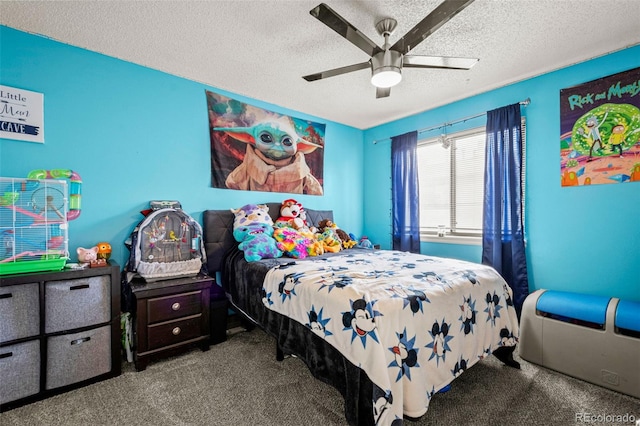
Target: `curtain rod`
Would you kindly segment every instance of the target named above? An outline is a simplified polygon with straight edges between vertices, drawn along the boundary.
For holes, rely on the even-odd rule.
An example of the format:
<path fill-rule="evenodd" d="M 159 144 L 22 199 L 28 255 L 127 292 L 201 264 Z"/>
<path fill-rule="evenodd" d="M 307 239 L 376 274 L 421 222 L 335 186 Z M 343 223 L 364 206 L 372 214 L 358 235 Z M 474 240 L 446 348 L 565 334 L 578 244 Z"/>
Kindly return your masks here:
<path fill-rule="evenodd" d="M 419 134 L 453 125 L 471 120 L 486 115 L 486 112 L 478 114 L 471 116 L 466 117 L 453 121 L 449 122 L 445 122 L 439 125 L 421 129 L 417 131 Z M 525 107 L 531 103 L 530 97 L 526 99 L 519 102 L 520 105 Z M 392 138 L 386 138 L 379 140 L 374 140 L 373 143 L 376 144 L 382 141 L 389 140 Z"/>

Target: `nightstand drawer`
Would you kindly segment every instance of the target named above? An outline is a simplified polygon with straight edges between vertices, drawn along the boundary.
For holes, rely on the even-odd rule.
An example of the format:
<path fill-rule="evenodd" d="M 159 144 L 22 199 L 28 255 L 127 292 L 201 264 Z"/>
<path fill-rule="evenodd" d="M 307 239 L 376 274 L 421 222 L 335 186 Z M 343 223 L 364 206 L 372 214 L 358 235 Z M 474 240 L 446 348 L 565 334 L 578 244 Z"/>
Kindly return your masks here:
<path fill-rule="evenodd" d="M 0 342 L 7 342 L 16 339 L 38 335 L 40 331 L 39 304 L 39 283 L 30 283 L 22 285 L 0 287 Z"/>
<path fill-rule="evenodd" d="M 202 336 L 203 332 L 202 327 L 202 316 L 199 314 L 179 320 L 148 326 L 148 350 L 151 350 L 175 344 Z"/>
<path fill-rule="evenodd" d="M 147 309 L 148 315 L 148 324 L 152 324 L 177 318 L 198 314 L 202 312 L 201 291 L 195 291 L 191 292 L 157 298 L 147 300 L 148 305 Z"/>

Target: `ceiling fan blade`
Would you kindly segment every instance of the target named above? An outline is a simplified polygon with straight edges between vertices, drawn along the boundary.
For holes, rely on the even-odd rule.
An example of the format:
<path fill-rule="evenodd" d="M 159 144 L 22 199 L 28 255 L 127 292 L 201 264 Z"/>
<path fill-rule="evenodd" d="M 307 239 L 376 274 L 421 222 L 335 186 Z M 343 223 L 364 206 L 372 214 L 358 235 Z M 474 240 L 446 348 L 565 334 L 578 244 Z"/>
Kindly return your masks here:
<path fill-rule="evenodd" d="M 377 87 L 376 90 L 376 98 L 381 98 L 390 96 L 390 92 L 391 88 L 383 88 Z"/>
<path fill-rule="evenodd" d="M 434 56 L 412 55 L 405 55 L 403 58 L 403 67 L 416 68 L 433 68 L 456 69 L 468 70 L 476 64 L 480 59 L 475 58 L 446 57 Z"/>
<path fill-rule="evenodd" d="M 347 73 L 371 67 L 370 61 L 360 63 L 338 68 L 333 69 L 305 76 L 303 76 L 304 79 L 310 82 Z"/>
<path fill-rule="evenodd" d="M 315 17 L 329 27 L 356 46 L 369 55 L 372 56 L 376 53 L 383 50 L 374 42 L 325 4 L 321 3 L 310 11 L 310 14 Z"/>
<path fill-rule="evenodd" d="M 398 51 L 404 55 L 414 48 L 421 42 L 447 22 L 458 13 L 471 4 L 475 0 L 445 0 L 428 15 L 394 44 L 390 49 Z"/>

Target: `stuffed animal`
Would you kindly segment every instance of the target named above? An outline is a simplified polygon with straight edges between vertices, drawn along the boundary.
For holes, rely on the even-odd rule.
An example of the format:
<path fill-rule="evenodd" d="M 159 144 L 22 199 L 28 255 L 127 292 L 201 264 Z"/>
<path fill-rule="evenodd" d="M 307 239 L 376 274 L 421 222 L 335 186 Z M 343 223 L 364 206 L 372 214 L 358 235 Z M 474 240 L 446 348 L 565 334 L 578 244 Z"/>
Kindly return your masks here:
<path fill-rule="evenodd" d="M 98 249 L 97 256 L 98 259 L 102 259 L 107 260 L 110 258 L 112 252 L 112 248 L 110 244 L 107 242 L 99 242 L 97 245 Z"/>
<path fill-rule="evenodd" d="M 293 199 L 288 199 L 283 201 L 280 209 L 280 217 L 276 220 L 275 225 L 279 228 L 286 227 L 290 227 L 297 230 L 304 227 L 304 222 L 300 215 L 302 209 L 302 205 Z"/>
<path fill-rule="evenodd" d="M 313 234 L 317 233 L 319 231 L 318 230 L 315 226 L 311 225 L 311 227 L 307 221 L 307 219 L 306 210 L 301 206 L 300 214 L 299 215 L 300 219 L 302 219 L 303 223 L 303 229 Z"/>
<path fill-rule="evenodd" d="M 323 233 L 327 228 L 333 229 L 337 235 L 343 248 L 347 249 L 355 246 L 358 243 L 352 239 L 346 232 L 338 227 L 334 222 L 327 218 L 325 218 L 319 222 L 318 227 L 319 231 Z"/>
<path fill-rule="evenodd" d="M 276 240 L 272 236 L 274 230 L 271 225 L 264 223 L 255 223 L 237 227 L 233 232 L 234 237 L 240 244 L 238 245 L 239 249 L 244 251 L 244 256 L 247 261 L 251 262 L 266 258 L 277 258 L 282 256 L 282 251 L 278 249 Z"/>
<path fill-rule="evenodd" d="M 332 228 L 326 227 L 321 234 L 318 234 L 318 241 L 322 243 L 325 252 L 337 253 L 342 249 L 342 245 L 340 240 L 335 232 Z"/>
<path fill-rule="evenodd" d="M 367 236 L 362 236 L 359 241 L 356 247 L 368 249 L 373 249 L 373 245 Z"/>
<path fill-rule="evenodd" d="M 268 206 L 263 204 L 255 205 L 257 204 L 248 204 L 237 209 L 231 209 L 231 212 L 234 213 L 234 222 L 233 226 L 234 230 L 238 227 L 256 223 L 264 223 L 269 225 L 273 225 L 273 221 L 269 214 Z"/>
<path fill-rule="evenodd" d="M 331 228 L 333 224 L 333 223 L 330 219 L 326 218 L 324 219 L 322 219 L 318 224 L 318 232 L 321 233 L 327 228 Z"/>
<path fill-rule="evenodd" d="M 292 257 L 297 258 L 303 258 L 307 256 L 316 256 L 324 254 L 324 245 L 316 239 L 316 235 L 317 229 L 314 227 L 310 228 L 306 219 L 306 213 L 301 203 L 293 199 L 287 199 L 282 203 L 280 211 L 282 215 L 275 221 L 276 230 L 273 237 L 281 243 L 280 247 L 283 251 Z M 287 228 L 294 232 L 279 232 L 278 229 Z M 306 256 L 302 251 L 306 246 Z"/>
<path fill-rule="evenodd" d="M 97 260 L 98 249 L 99 251 L 98 245 L 88 249 L 82 247 L 78 247 L 76 251 L 77 251 L 78 261 L 80 263 L 90 263 L 93 261 Z"/>
<path fill-rule="evenodd" d="M 274 239 L 277 241 L 277 247 L 284 252 L 284 254 L 290 257 L 302 259 L 307 257 L 310 253 L 309 247 L 314 245 L 314 241 L 306 237 L 298 231 L 290 227 L 284 227 L 280 228 L 276 228 L 273 234 Z M 310 251 L 313 252 L 313 247 Z"/>
<path fill-rule="evenodd" d="M 311 237 L 310 239 L 311 243 L 307 246 L 307 252 L 309 256 L 318 256 L 324 254 L 325 250 L 324 248 L 324 244 L 316 239 L 315 234 L 312 239 Z"/>

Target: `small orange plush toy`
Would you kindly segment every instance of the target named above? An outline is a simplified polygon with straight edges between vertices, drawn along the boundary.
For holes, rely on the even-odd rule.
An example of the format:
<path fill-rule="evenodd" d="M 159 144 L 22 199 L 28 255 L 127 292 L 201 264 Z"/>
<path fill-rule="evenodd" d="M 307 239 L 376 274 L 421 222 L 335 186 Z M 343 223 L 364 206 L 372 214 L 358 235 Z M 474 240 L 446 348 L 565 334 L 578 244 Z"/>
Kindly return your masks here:
<path fill-rule="evenodd" d="M 107 260 L 110 258 L 112 250 L 111 245 L 107 242 L 101 242 L 97 244 L 98 249 L 97 256 L 98 259 L 102 259 Z"/>

